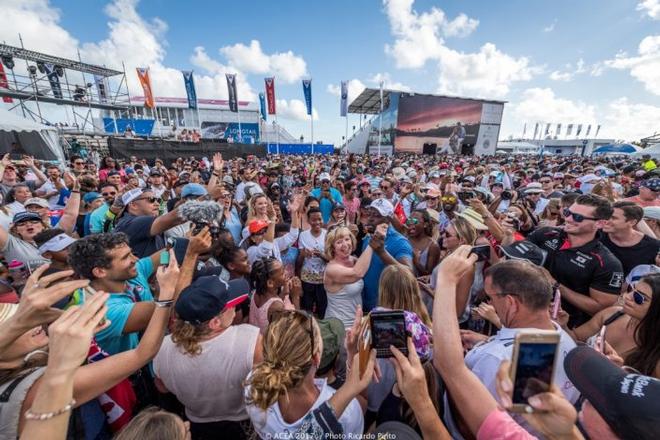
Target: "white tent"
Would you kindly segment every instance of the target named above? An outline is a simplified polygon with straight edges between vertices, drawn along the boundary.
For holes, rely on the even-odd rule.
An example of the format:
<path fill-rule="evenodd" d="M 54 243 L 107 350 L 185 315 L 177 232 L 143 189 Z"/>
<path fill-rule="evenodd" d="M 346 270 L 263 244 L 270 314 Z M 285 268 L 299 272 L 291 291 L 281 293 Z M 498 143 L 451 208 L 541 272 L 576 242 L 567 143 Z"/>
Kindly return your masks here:
<path fill-rule="evenodd" d="M 653 158 L 657 159 L 660 158 L 660 143 L 659 143 L 652 145 L 644 149 L 642 149 L 632 154 L 633 157 L 640 158 L 644 155 L 648 154 L 649 155 Z"/>
<path fill-rule="evenodd" d="M 57 128 L 44 125 L 24 118 L 12 112 L 0 108 L 0 154 L 11 153 L 15 155 L 24 154 L 30 155 L 41 160 L 58 161 L 65 164 L 65 155 L 59 141 L 59 137 Z M 12 150 L 12 143 L 16 143 L 19 147 Z"/>

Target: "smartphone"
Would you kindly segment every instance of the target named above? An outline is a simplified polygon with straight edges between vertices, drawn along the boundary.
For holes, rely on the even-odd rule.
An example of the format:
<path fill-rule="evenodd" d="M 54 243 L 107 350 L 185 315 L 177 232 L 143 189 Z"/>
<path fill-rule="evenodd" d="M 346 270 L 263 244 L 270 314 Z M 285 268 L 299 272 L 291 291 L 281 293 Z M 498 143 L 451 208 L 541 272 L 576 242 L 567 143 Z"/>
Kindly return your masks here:
<path fill-rule="evenodd" d="M 371 312 L 370 317 L 372 348 L 376 349 L 376 356 L 379 358 L 387 358 L 393 356 L 389 347 L 393 346 L 400 350 L 404 355 L 408 355 L 404 312 L 401 310 L 393 311 Z"/>
<path fill-rule="evenodd" d="M 471 199 L 476 198 L 476 193 L 473 191 L 460 191 L 456 193 L 458 197 L 464 203 Z"/>
<path fill-rule="evenodd" d="M 480 246 L 476 246 L 472 247 L 471 253 L 475 254 L 478 258 L 477 260 L 478 262 L 483 261 L 488 261 L 490 258 L 490 246 L 488 245 L 478 245 Z"/>
<path fill-rule="evenodd" d="M 513 385 L 512 407 L 511 411 L 531 413 L 533 409 L 528 403 L 529 397 L 548 391 L 552 382 L 558 354 L 558 349 L 560 338 L 560 333 L 556 331 L 545 331 L 541 330 L 527 331 L 523 330 L 518 333 L 515 338 L 510 374 Z"/>
<path fill-rule="evenodd" d="M 552 319 L 557 319 L 557 318 L 561 303 L 561 293 L 559 288 L 557 288 L 556 290 L 555 288 L 555 293 L 553 302 L 552 307 Z"/>
<path fill-rule="evenodd" d="M 162 266 L 168 266 L 170 262 L 170 257 L 169 250 L 163 250 L 165 251 L 161 251 L 160 256 L 159 265 Z"/>

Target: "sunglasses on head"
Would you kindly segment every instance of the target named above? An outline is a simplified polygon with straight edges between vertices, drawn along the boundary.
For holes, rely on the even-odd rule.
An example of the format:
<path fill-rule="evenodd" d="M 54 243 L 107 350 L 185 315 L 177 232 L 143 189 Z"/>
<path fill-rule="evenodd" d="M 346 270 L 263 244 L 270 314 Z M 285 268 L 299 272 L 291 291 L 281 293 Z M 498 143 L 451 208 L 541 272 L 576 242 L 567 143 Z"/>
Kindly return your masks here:
<path fill-rule="evenodd" d="M 573 219 L 576 223 L 580 223 L 584 221 L 585 220 L 590 220 L 597 221 L 600 219 L 592 217 L 588 217 L 571 211 L 567 208 L 564 208 L 562 212 L 565 218 L 572 217 Z"/>

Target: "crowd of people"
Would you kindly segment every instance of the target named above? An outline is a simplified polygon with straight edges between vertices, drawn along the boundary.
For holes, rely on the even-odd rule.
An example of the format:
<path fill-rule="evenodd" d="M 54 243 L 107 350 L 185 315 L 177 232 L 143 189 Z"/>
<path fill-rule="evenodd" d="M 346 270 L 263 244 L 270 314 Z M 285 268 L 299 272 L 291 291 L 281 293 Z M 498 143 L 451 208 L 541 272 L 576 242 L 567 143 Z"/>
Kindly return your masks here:
<path fill-rule="evenodd" d="M 98 162 L 75 155 L 67 165 L 3 156 L 0 169 L 0 438 L 43 439 L 328 439 L 333 438 L 518 439 L 547 438 L 660 439 L 660 170 L 652 158 L 555 156 L 365 155 L 250 156 L 228 160 L 216 156 L 180 158 L 172 163 L 104 157 Z M 513 412 L 511 365 L 516 336 L 522 331 L 557 333 L 559 349 L 551 387 L 527 396 L 527 412 Z M 404 313 L 405 347 L 364 347 L 367 317 L 387 310 Z"/>

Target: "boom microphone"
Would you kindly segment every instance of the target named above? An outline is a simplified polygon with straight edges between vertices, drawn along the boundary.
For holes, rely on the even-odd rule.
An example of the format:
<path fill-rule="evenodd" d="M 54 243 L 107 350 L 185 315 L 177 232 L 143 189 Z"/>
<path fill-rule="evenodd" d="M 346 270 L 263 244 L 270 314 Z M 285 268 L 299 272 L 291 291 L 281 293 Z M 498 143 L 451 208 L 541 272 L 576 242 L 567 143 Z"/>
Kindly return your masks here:
<path fill-rule="evenodd" d="M 223 207 L 218 203 L 214 201 L 200 201 L 192 200 L 184 203 L 178 207 L 179 216 L 184 219 L 190 221 L 201 228 L 206 225 L 210 227 L 215 226 L 220 226 L 222 222 L 222 217 Z"/>

